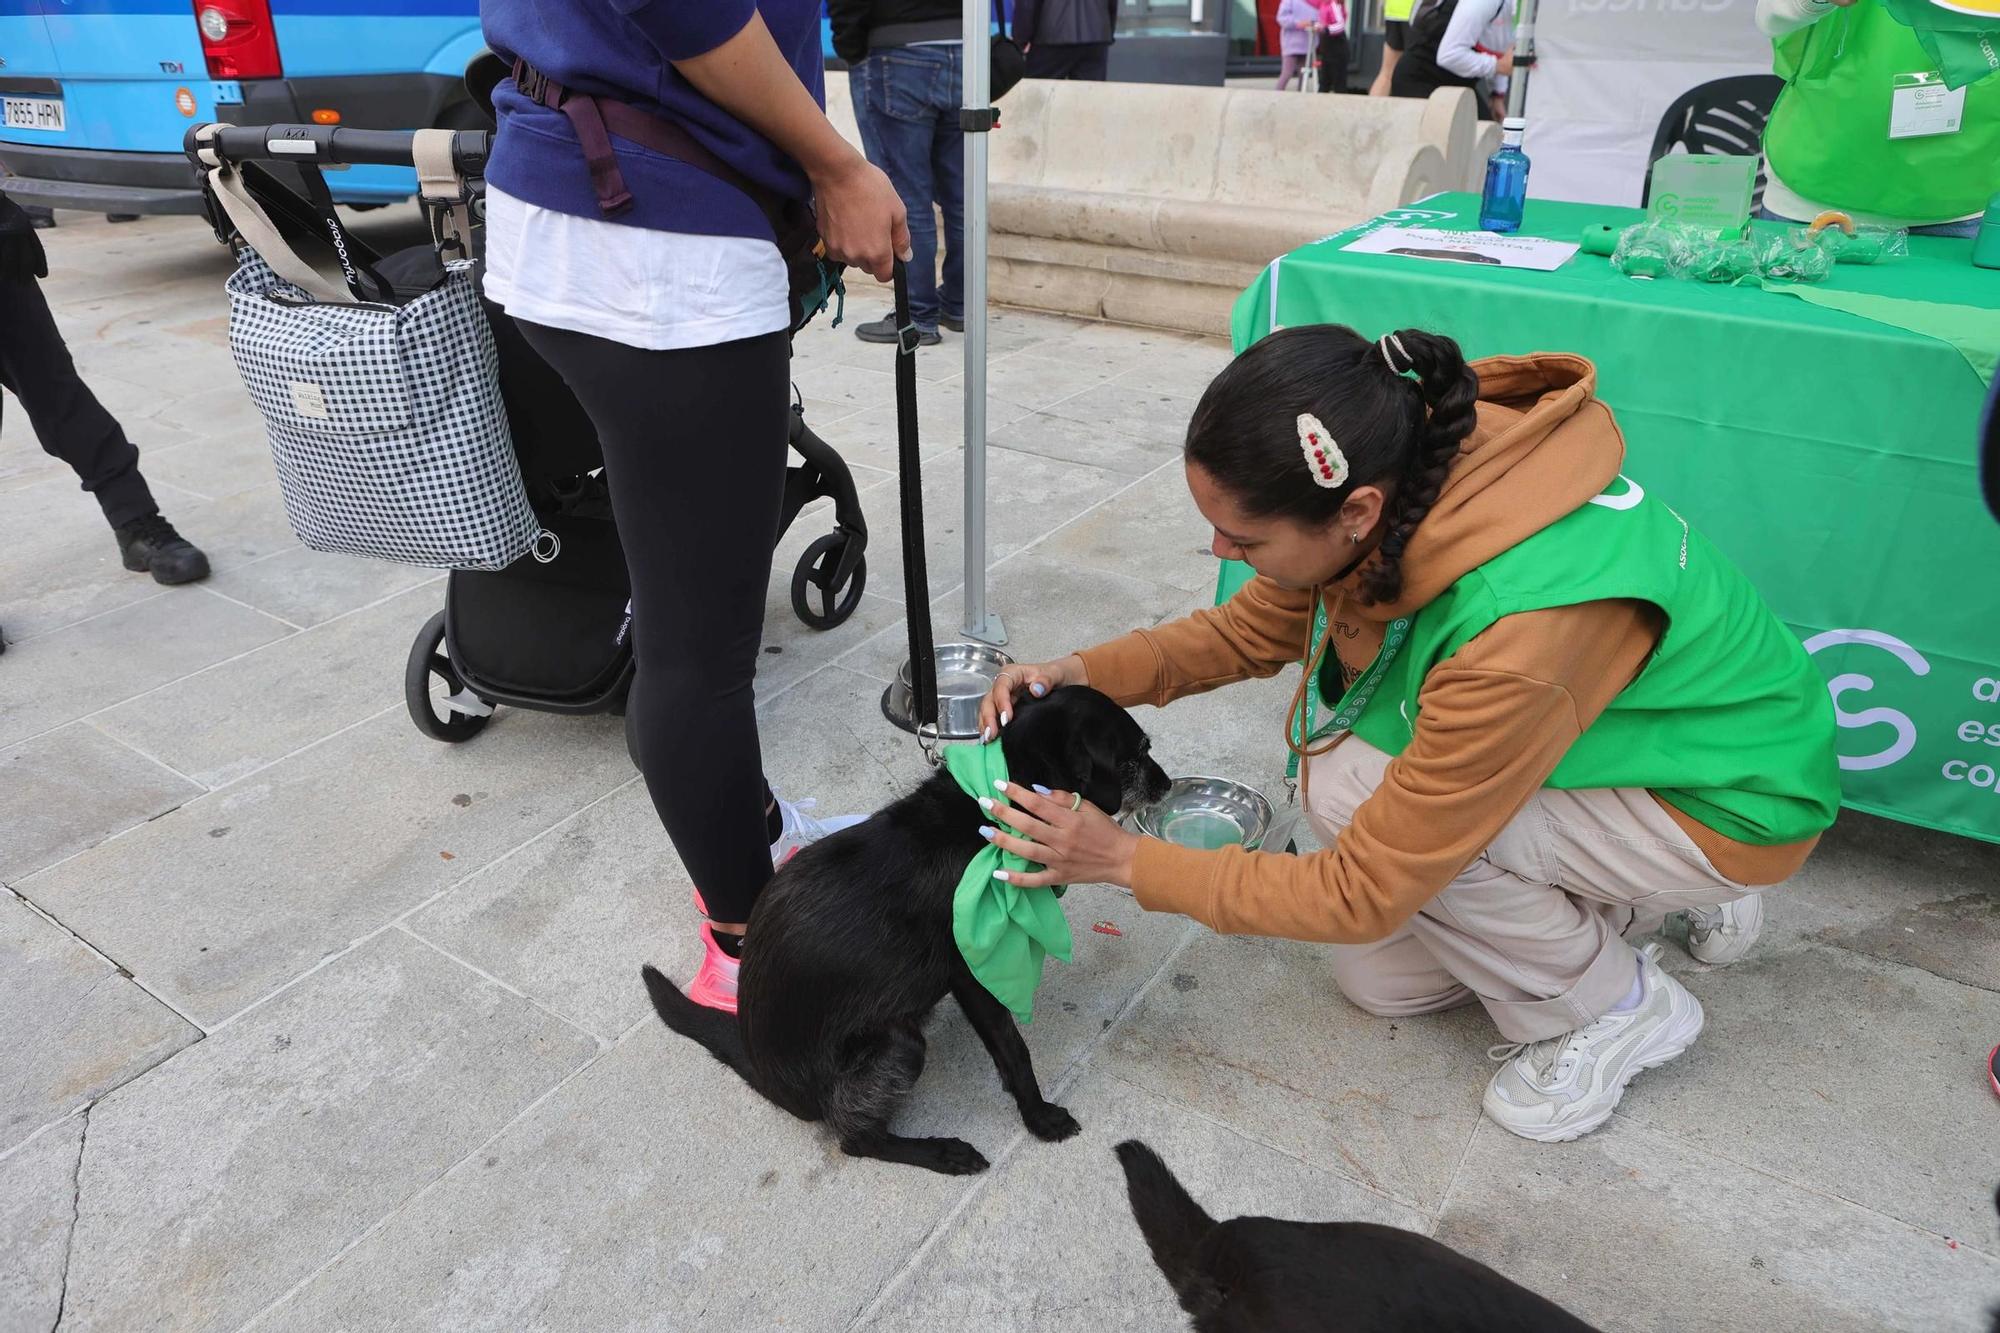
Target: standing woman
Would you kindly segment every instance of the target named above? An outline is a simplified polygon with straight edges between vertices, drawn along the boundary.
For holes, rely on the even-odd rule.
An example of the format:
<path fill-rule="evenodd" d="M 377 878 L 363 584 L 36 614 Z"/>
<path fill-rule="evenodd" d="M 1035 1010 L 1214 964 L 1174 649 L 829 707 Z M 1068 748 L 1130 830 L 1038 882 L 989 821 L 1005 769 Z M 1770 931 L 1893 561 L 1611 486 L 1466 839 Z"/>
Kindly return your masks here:
<path fill-rule="evenodd" d="M 1394 67 L 1389 86 L 1390 97 L 1425 98 L 1441 87 L 1465 87 L 1474 90 L 1480 120 L 1494 119 L 1489 99 L 1476 97 L 1479 82 L 1512 77 L 1511 26 L 1512 0 L 1420 0 L 1406 32 L 1404 49 Z"/>
<path fill-rule="evenodd" d="M 753 690 L 772 551 L 778 536 L 788 440 L 791 280 L 770 211 L 812 203 L 828 254 L 887 281 L 895 259 L 911 257 L 904 208 L 889 180 L 841 138 L 824 116 L 819 0 L 481 0 L 485 39 L 517 72 L 495 91 L 499 134 L 488 169 L 486 290 L 574 390 L 601 438 L 613 506 L 631 578 L 637 670 L 630 704 L 641 768 L 659 816 L 696 885 L 705 957 L 689 997 L 733 1013 L 744 922 L 778 858 L 833 827 L 774 797 L 763 778 Z M 677 157 L 604 132 L 601 106 L 620 102 L 694 142 Z"/>
<path fill-rule="evenodd" d="M 1631 1078 L 1684 1052 L 1703 1030 L 1703 1007 L 1683 985 L 1621 937 L 1686 912 L 1691 954 L 1712 966 L 1740 959 L 1758 935 L 1765 893 L 1800 868 L 1840 803 L 1832 701 L 1805 651 L 1735 567 L 1662 499 L 1619 474 L 1624 445 L 1586 359 L 1553 353 L 1466 363 L 1450 338 L 1408 329 L 1370 343 L 1343 326 L 1285 328 L 1252 346 L 1211 384 L 1193 413 L 1184 451 L 1188 486 L 1222 557 L 1248 561 L 1258 575 L 1225 604 L 1046 663 L 1009 666 L 982 707 L 982 728 L 1005 726 L 1017 691 L 1088 683 L 1122 704 L 1155 704 L 1308 663 L 1283 734 L 1302 758 L 1303 803 L 1326 849 L 1311 855 L 1184 848 L 1130 833 L 1091 806 L 1008 787 L 997 843 L 1047 868 L 1013 879 L 1023 885 L 1103 881 L 1131 887 L 1145 910 L 1180 912 L 1223 932 L 1328 942 L 1334 979 L 1357 1006 L 1393 1018 L 1481 1003 L 1506 1043 L 1483 1108 L 1504 1129 L 1541 1142 L 1577 1138 L 1607 1121 Z"/>

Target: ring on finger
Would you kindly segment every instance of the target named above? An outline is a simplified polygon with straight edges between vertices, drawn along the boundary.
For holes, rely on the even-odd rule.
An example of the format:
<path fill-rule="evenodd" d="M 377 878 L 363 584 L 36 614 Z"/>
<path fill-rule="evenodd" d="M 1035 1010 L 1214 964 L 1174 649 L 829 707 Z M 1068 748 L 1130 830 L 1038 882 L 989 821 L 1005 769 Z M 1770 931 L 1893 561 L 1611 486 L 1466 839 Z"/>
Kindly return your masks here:
<path fill-rule="evenodd" d="M 1080 811 L 1081 804 L 1083 799 L 1080 792 L 1073 793 L 1072 803 L 1069 808 L 1073 812 Z"/>

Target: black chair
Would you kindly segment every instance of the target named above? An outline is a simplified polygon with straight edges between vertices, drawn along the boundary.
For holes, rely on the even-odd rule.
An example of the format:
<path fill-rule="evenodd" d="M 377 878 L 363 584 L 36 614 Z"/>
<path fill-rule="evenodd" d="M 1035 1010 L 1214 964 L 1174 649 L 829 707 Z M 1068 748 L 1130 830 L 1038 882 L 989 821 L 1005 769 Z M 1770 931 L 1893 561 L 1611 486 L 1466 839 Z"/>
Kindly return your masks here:
<path fill-rule="evenodd" d="M 1688 153 L 1760 156 L 1763 130 L 1785 82 L 1774 75 L 1744 75 L 1715 80 L 1699 85 L 1674 101 L 1664 114 L 1651 145 L 1640 207 L 1649 204 L 1653 165 L 1678 145 Z M 1766 180 L 1760 166 L 1753 193 L 1752 209 L 1761 207 Z"/>

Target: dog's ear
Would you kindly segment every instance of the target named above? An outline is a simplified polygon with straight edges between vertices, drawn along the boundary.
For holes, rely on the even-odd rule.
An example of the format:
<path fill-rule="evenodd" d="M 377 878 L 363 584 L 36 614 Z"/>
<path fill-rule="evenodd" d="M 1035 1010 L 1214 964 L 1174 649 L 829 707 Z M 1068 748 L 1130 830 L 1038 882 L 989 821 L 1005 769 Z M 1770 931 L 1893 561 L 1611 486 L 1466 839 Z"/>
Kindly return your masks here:
<path fill-rule="evenodd" d="M 1122 757 L 1116 730 L 1103 724 L 1093 709 L 1082 725 L 1067 729 L 1065 733 L 1065 775 L 1085 799 L 1103 811 L 1116 815 L 1123 803 Z"/>

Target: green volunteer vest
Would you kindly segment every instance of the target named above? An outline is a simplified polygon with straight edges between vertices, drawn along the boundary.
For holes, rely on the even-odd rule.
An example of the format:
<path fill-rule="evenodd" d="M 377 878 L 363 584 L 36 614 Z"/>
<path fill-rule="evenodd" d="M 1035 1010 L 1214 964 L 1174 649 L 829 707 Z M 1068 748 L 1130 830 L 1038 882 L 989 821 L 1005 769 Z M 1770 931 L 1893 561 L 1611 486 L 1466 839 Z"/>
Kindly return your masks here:
<path fill-rule="evenodd" d="M 1987 77 L 1966 87 L 1962 128 L 1957 133 L 1891 140 L 1888 136 L 1894 76 L 1937 71 L 1911 29 L 1896 21 L 1877 0 L 1861 0 L 1775 42 L 1775 73 L 1787 80 L 1766 128 L 1765 149 L 1776 175 L 1791 189 L 1811 200 L 1924 222 L 1944 222 L 1980 212 L 2000 187 L 2000 77 Z"/>
<path fill-rule="evenodd" d="M 1391 625 L 1382 653 L 1340 701 L 1335 722 L 1351 716 L 1353 733 L 1390 754 L 1400 754 L 1414 735 L 1422 686 L 1430 670 L 1503 616 L 1603 599 L 1638 599 L 1662 608 L 1667 627 L 1652 659 L 1567 752 L 1546 785 L 1561 789 L 1645 788 L 1702 824 L 1746 845 L 1779 845 L 1806 839 L 1831 825 L 1840 802 L 1833 708 L 1827 689 L 1799 641 L 1772 614 L 1741 572 L 1667 506 L 1622 477 L 1603 495 L 1465 575 L 1412 617 Z M 1338 684 L 1338 665 L 1330 654 L 1320 685 Z"/>

